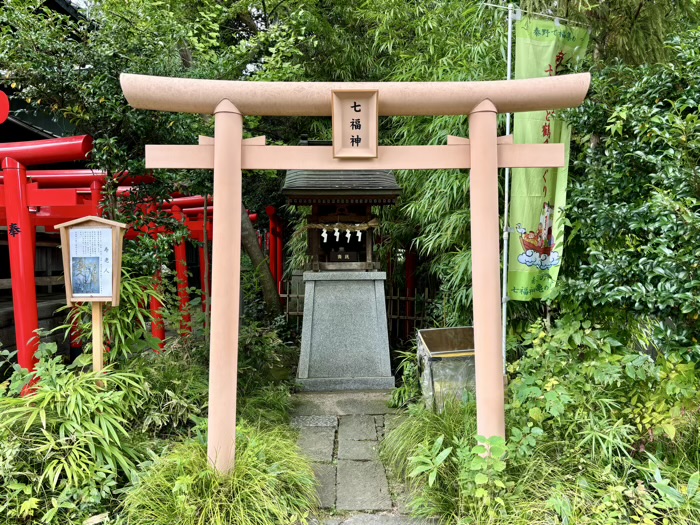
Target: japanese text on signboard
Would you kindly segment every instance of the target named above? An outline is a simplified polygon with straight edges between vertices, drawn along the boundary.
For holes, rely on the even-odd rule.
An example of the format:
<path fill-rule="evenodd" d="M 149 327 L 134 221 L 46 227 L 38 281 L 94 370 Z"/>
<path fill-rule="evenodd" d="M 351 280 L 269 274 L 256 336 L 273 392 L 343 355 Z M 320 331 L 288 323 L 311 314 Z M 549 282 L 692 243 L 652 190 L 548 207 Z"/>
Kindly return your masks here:
<path fill-rule="evenodd" d="M 333 137 L 334 157 L 341 158 L 376 157 L 377 153 L 377 91 L 333 91 Z"/>
<path fill-rule="evenodd" d="M 70 232 L 70 250 L 71 258 L 70 262 L 71 280 L 74 296 L 97 297 L 103 296 L 108 297 L 112 296 L 112 228 L 72 228 Z"/>

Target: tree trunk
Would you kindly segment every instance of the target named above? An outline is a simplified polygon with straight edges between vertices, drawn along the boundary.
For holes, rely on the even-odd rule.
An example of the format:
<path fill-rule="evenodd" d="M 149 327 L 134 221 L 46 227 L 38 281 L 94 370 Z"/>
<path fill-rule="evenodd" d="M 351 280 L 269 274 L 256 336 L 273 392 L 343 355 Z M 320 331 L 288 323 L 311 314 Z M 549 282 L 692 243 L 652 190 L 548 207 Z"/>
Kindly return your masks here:
<path fill-rule="evenodd" d="M 242 214 L 242 232 L 241 239 L 243 249 L 250 259 L 259 276 L 267 312 L 272 315 L 280 315 L 282 311 L 280 303 L 280 298 L 277 289 L 276 283 L 273 278 L 266 260 L 258 244 L 256 233 L 244 207 Z"/>

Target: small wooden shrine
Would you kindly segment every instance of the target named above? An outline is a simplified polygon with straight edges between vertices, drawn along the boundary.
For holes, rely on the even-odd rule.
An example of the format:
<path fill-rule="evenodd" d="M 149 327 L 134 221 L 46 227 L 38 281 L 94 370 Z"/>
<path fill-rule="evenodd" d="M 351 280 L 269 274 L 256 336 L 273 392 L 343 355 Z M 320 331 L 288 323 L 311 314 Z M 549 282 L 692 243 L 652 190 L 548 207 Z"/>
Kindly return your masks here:
<path fill-rule="evenodd" d="M 311 258 L 310 271 L 304 273 L 305 295 L 301 350 L 297 381 L 308 390 L 385 389 L 394 387 L 394 379 L 391 375 L 384 288 L 385 275 L 374 255 L 374 232 L 380 222 L 373 212 L 374 207 L 394 204 L 401 191 L 391 171 L 381 170 L 341 171 L 289 170 L 282 190 L 291 205 L 311 206 L 311 213 L 307 216 L 308 252 Z"/>
<path fill-rule="evenodd" d="M 283 190 L 290 204 L 301 206 L 311 206 L 311 214 L 307 216 L 308 252 L 311 258 L 311 269 L 315 271 L 334 270 L 357 271 L 379 270 L 380 266 L 373 256 L 373 234 L 380 222 L 372 212 L 373 207 L 394 204 L 401 191 L 392 172 L 381 170 L 353 171 L 329 171 L 291 170 L 287 173 Z"/>

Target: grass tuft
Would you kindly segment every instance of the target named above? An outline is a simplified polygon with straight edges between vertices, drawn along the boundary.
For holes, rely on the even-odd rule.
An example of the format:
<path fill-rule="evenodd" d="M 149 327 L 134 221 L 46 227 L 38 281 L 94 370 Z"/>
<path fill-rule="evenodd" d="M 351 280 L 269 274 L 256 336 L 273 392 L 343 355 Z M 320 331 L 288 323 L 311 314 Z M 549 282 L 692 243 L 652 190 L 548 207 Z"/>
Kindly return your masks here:
<path fill-rule="evenodd" d="M 178 446 L 168 455 L 158 459 L 126 496 L 123 505 L 123 515 L 129 525 L 275 525 L 303 521 L 310 511 L 316 507 L 316 493 L 314 476 L 309 464 L 299 453 L 293 434 L 283 429 L 268 428 L 263 430 L 240 423 L 237 430 L 237 445 L 236 464 L 232 473 L 223 476 L 209 466 L 205 445 L 195 442 L 188 442 Z"/>
<path fill-rule="evenodd" d="M 420 444 L 433 444 L 442 434 L 445 447 L 454 446 L 464 436 L 471 438 L 476 435 L 476 407 L 474 402 L 463 403 L 455 399 L 448 399 L 445 404 L 443 411 L 439 413 L 425 408 L 422 403 L 409 405 L 407 418 L 387 435 L 382 444 L 380 453 L 382 461 L 397 475 L 405 478 L 409 465 L 409 458 L 415 455 L 417 449 Z"/>

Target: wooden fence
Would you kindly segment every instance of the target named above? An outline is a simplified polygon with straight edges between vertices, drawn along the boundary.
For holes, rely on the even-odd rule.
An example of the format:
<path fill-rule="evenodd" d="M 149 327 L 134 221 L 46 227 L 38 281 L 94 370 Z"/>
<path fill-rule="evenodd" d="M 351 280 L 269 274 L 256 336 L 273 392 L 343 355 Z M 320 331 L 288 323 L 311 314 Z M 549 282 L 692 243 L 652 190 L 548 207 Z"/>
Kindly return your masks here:
<path fill-rule="evenodd" d="M 303 279 L 282 280 L 282 292 L 280 296 L 284 309 L 285 316 L 288 323 L 299 333 L 301 333 L 303 314 L 305 289 Z"/>
<path fill-rule="evenodd" d="M 390 339 L 391 343 L 415 339 L 415 330 L 424 328 L 428 321 L 428 309 L 433 298 L 431 291 L 426 288 L 421 291 L 395 287 L 386 287 L 386 299 L 387 321 Z"/>

